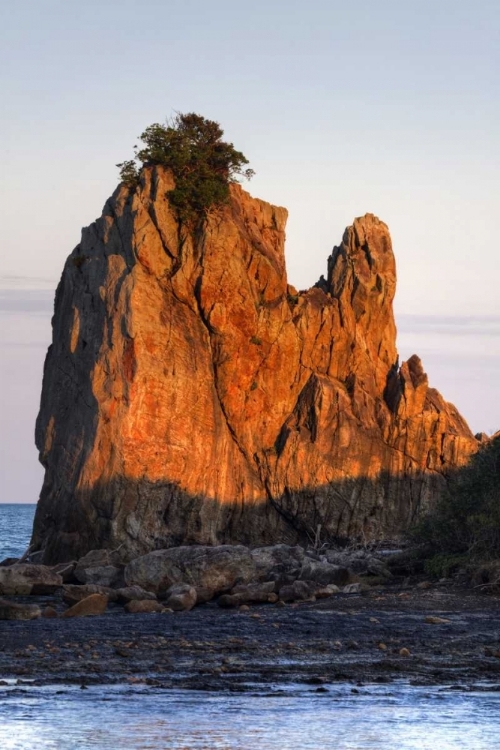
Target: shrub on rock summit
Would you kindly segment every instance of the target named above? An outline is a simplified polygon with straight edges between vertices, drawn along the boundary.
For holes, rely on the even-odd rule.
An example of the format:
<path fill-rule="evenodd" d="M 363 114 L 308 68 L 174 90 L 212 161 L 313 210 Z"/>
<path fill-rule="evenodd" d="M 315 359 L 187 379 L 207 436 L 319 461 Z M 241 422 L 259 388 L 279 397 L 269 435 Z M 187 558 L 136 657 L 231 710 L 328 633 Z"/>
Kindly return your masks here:
<path fill-rule="evenodd" d="M 223 131 L 218 123 L 194 113 L 179 114 L 164 124 L 155 123 L 147 127 L 140 137 L 144 147 L 136 151 L 135 157 L 118 165 L 122 182 L 129 185 L 137 185 L 142 166 L 161 165 L 170 169 L 174 175 L 176 186 L 166 194 L 170 203 L 176 210 L 181 224 L 191 224 L 204 217 L 209 209 L 227 202 L 229 194 L 229 184 L 241 177 L 249 179 L 254 175 L 253 170 L 244 167 L 249 163 L 243 153 L 234 148 L 233 144 L 222 140 Z"/>

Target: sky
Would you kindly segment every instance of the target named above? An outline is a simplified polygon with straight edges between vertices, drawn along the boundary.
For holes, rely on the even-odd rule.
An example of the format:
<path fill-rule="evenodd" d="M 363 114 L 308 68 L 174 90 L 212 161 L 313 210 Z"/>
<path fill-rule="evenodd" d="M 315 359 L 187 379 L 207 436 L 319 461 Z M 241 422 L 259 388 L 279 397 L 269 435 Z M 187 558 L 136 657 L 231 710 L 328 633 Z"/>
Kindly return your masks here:
<path fill-rule="evenodd" d="M 32 434 L 38 404 L 44 351 L 50 339 L 50 314 L 53 292 L 66 256 L 79 241 L 81 228 L 96 219 L 117 183 L 117 163 L 130 157 L 144 127 L 179 112 L 194 111 L 220 122 L 227 138 L 248 157 L 257 174 L 248 186 L 253 195 L 289 208 L 286 256 L 289 282 L 304 290 L 326 271 L 326 258 L 354 217 L 372 211 L 389 225 L 398 267 L 398 289 L 395 306 L 401 356 L 419 353 L 434 385 L 463 412 L 475 431 L 500 429 L 500 407 L 495 401 L 500 371 L 500 269 L 497 229 L 500 198 L 500 5 L 497 0 L 301 0 L 205 1 L 133 0 L 25 0 L 19 3 L 3 1 L 0 11 L 0 432 L 0 501 L 36 502 L 41 481 Z"/>

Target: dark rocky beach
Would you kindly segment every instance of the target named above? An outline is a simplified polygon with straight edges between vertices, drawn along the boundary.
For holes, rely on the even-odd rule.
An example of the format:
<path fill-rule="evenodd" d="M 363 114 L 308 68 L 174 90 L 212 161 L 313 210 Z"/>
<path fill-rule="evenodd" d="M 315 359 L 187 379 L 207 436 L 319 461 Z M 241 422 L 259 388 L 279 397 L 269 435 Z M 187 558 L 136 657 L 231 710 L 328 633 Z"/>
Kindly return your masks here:
<path fill-rule="evenodd" d="M 482 682 L 500 686 L 500 598 L 447 583 L 422 587 L 394 584 L 374 587 L 360 594 L 339 594 L 328 599 L 282 605 L 260 604 L 244 609 L 224 609 L 210 602 L 189 611 L 163 614 L 127 614 L 120 605 L 111 603 L 103 616 L 0 622 L 0 679 L 34 680 L 38 684 L 58 683 L 99 684 L 119 682 L 142 683 L 169 688 L 244 691 L 277 683 L 304 683 L 321 692 L 334 682 L 351 682 L 355 691 L 359 683 L 382 683 L 404 678 L 416 685 L 446 684 L 465 689 Z M 64 609 L 60 595 L 19 597 L 15 601 Z"/>

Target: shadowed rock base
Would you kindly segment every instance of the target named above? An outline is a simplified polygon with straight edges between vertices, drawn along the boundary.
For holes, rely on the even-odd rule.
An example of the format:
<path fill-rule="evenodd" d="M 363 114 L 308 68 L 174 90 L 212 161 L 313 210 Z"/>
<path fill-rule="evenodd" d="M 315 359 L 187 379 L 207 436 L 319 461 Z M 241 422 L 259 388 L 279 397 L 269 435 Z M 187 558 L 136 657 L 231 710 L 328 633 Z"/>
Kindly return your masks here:
<path fill-rule="evenodd" d="M 443 475 L 429 473 L 410 476 L 396 476 L 385 473 L 376 480 L 361 477 L 299 492 L 288 492 L 279 498 L 250 505 L 223 503 L 205 498 L 191 496 L 171 484 L 128 481 L 123 478 L 117 479 L 112 488 L 100 488 L 91 493 L 78 493 L 64 505 L 64 514 L 60 505 L 53 510 L 58 513 L 57 525 L 45 502 L 37 507 L 33 545 L 44 550 L 44 561 L 49 564 L 81 557 L 91 549 L 118 548 L 121 561 L 131 560 L 152 550 L 187 545 L 241 544 L 251 546 L 281 543 L 293 545 L 357 538 L 366 541 L 384 538 L 397 538 L 423 508 L 447 488 Z M 111 497 L 114 501 L 106 507 L 94 503 L 98 497 Z M 127 515 L 133 497 L 135 509 Z"/>

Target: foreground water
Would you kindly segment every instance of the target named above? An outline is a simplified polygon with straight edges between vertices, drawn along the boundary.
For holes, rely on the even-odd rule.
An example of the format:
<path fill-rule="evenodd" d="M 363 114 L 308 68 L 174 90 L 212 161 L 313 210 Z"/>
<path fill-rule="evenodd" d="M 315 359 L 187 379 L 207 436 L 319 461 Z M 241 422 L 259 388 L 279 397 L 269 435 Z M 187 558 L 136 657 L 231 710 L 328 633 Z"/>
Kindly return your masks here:
<path fill-rule="evenodd" d="M 165 691 L 143 687 L 61 687 L 47 688 L 8 686 L 0 687 L 0 747 L 4 750 L 109 750 L 160 750 L 164 748 L 175 750 L 278 750 L 333 748 L 344 750 L 491 750 L 500 744 L 499 712 L 500 693 L 490 691 L 462 692 L 447 688 L 420 688 L 402 684 L 353 688 L 349 685 L 330 686 L 327 693 L 291 686 L 246 695 L 179 691 Z"/>
<path fill-rule="evenodd" d="M 31 536 L 34 515 L 36 508 L 36 504 L 0 504 L 0 561 L 8 557 L 19 557 L 27 550 Z"/>

